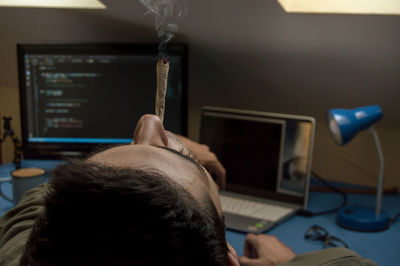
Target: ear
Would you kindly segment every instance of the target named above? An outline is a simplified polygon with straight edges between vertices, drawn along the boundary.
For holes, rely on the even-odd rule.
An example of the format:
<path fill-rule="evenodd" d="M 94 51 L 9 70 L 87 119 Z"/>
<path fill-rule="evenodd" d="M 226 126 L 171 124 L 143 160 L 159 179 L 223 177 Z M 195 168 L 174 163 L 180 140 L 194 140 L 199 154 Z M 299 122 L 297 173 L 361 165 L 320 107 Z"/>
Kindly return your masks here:
<path fill-rule="evenodd" d="M 240 266 L 238 259 L 233 254 L 228 251 L 227 255 L 228 263 L 227 265 L 230 266 Z"/>
<path fill-rule="evenodd" d="M 240 266 L 238 259 L 237 254 L 233 247 L 227 242 L 227 246 L 228 248 L 227 252 L 228 266 Z"/>

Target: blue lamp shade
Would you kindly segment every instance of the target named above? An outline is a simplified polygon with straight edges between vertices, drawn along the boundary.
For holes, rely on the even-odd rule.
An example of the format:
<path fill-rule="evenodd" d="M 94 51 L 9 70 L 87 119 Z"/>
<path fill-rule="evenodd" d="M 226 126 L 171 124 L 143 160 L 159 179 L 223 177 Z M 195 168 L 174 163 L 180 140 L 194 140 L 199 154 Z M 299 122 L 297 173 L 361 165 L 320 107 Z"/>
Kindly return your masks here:
<path fill-rule="evenodd" d="M 339 145 L 343 145 L 350 141 L 358 132 L 368 128 L 378 121 L 382 118 L 382 109 L 377 105 L 368 106 L 351 109 L 332 109 L 328 111 L 328 122 L 331 133 L 335 141 Z"/>

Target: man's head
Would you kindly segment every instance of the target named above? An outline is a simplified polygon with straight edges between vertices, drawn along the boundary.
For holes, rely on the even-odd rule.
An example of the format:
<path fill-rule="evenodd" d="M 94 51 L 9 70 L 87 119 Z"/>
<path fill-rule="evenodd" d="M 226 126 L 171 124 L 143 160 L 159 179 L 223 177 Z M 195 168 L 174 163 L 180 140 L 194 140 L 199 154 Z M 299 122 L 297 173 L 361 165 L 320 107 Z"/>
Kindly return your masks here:
<path fill-rule="evenodd" d="M 146 115 L 140 120 L 135 131 L 134 144 L 114 147 L 95 154 L 82 161 L 72 161 L 68 164 L 60 166 L 53 172 L 46 201 L 46 212 L 38 221 L 30 237 L 22 263 L 34 265 L 55 265 L 59 264 L 80 265 L 226 265 L 233 262 L 226 243 L 221 207 L 216 186 L 207 171 L 194 160 L 188 156 L 188 152 L 173 134 L 165 131 L 159 119 L 154 116 Z"/>

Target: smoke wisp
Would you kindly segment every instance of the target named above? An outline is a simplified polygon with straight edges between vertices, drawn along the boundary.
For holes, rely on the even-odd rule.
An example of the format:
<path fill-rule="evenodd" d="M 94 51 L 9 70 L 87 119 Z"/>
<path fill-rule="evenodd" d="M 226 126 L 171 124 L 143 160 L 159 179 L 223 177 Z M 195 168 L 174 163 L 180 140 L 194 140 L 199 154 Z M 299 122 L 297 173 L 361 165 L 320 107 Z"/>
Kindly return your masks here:
<path fill-rule="evenodd" d="M 148 13 L 153 14 L 155 19 L 155 25 L 158 37 L 161 41 L 159 47 L 159 54 L 160 58 L 168 58 L 166 46 L 169 40 L 171 40 L 178 29 L 178 23 L 179 19 L 186 15 L 187 11 L 187 5 L 186 0 L 138 0 L 148 9 Z"/>

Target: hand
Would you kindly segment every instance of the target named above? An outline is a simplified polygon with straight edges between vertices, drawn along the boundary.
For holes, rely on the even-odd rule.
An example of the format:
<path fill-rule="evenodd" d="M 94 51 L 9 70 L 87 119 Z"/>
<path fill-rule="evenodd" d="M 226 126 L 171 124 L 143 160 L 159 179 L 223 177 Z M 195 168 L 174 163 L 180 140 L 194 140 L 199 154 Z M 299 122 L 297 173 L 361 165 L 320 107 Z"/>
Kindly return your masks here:
<path fill-rule="evenodd" d="M 196 158 L 199 163 L 206 169 L 215 180 L 220 189 L 225 189 L 226 181 L 226 171 L 214 153 L 210 151 L 209 147 L 206 145 L 200 144 L 182 136 L 177 136 L 179 140 L 189 149 Z"/>
<path fill-rule="evenodd" d="M 260 235 L 248 234 L 245 239 L 244 252 L 244 256 L 238 258 L 241 265 L 246 266 L 272 266 L 281 263 L 287 262 L 291 260 L 296 256 L 294 252 L 288 247 L 275 237 L 267 235 Z"/>

